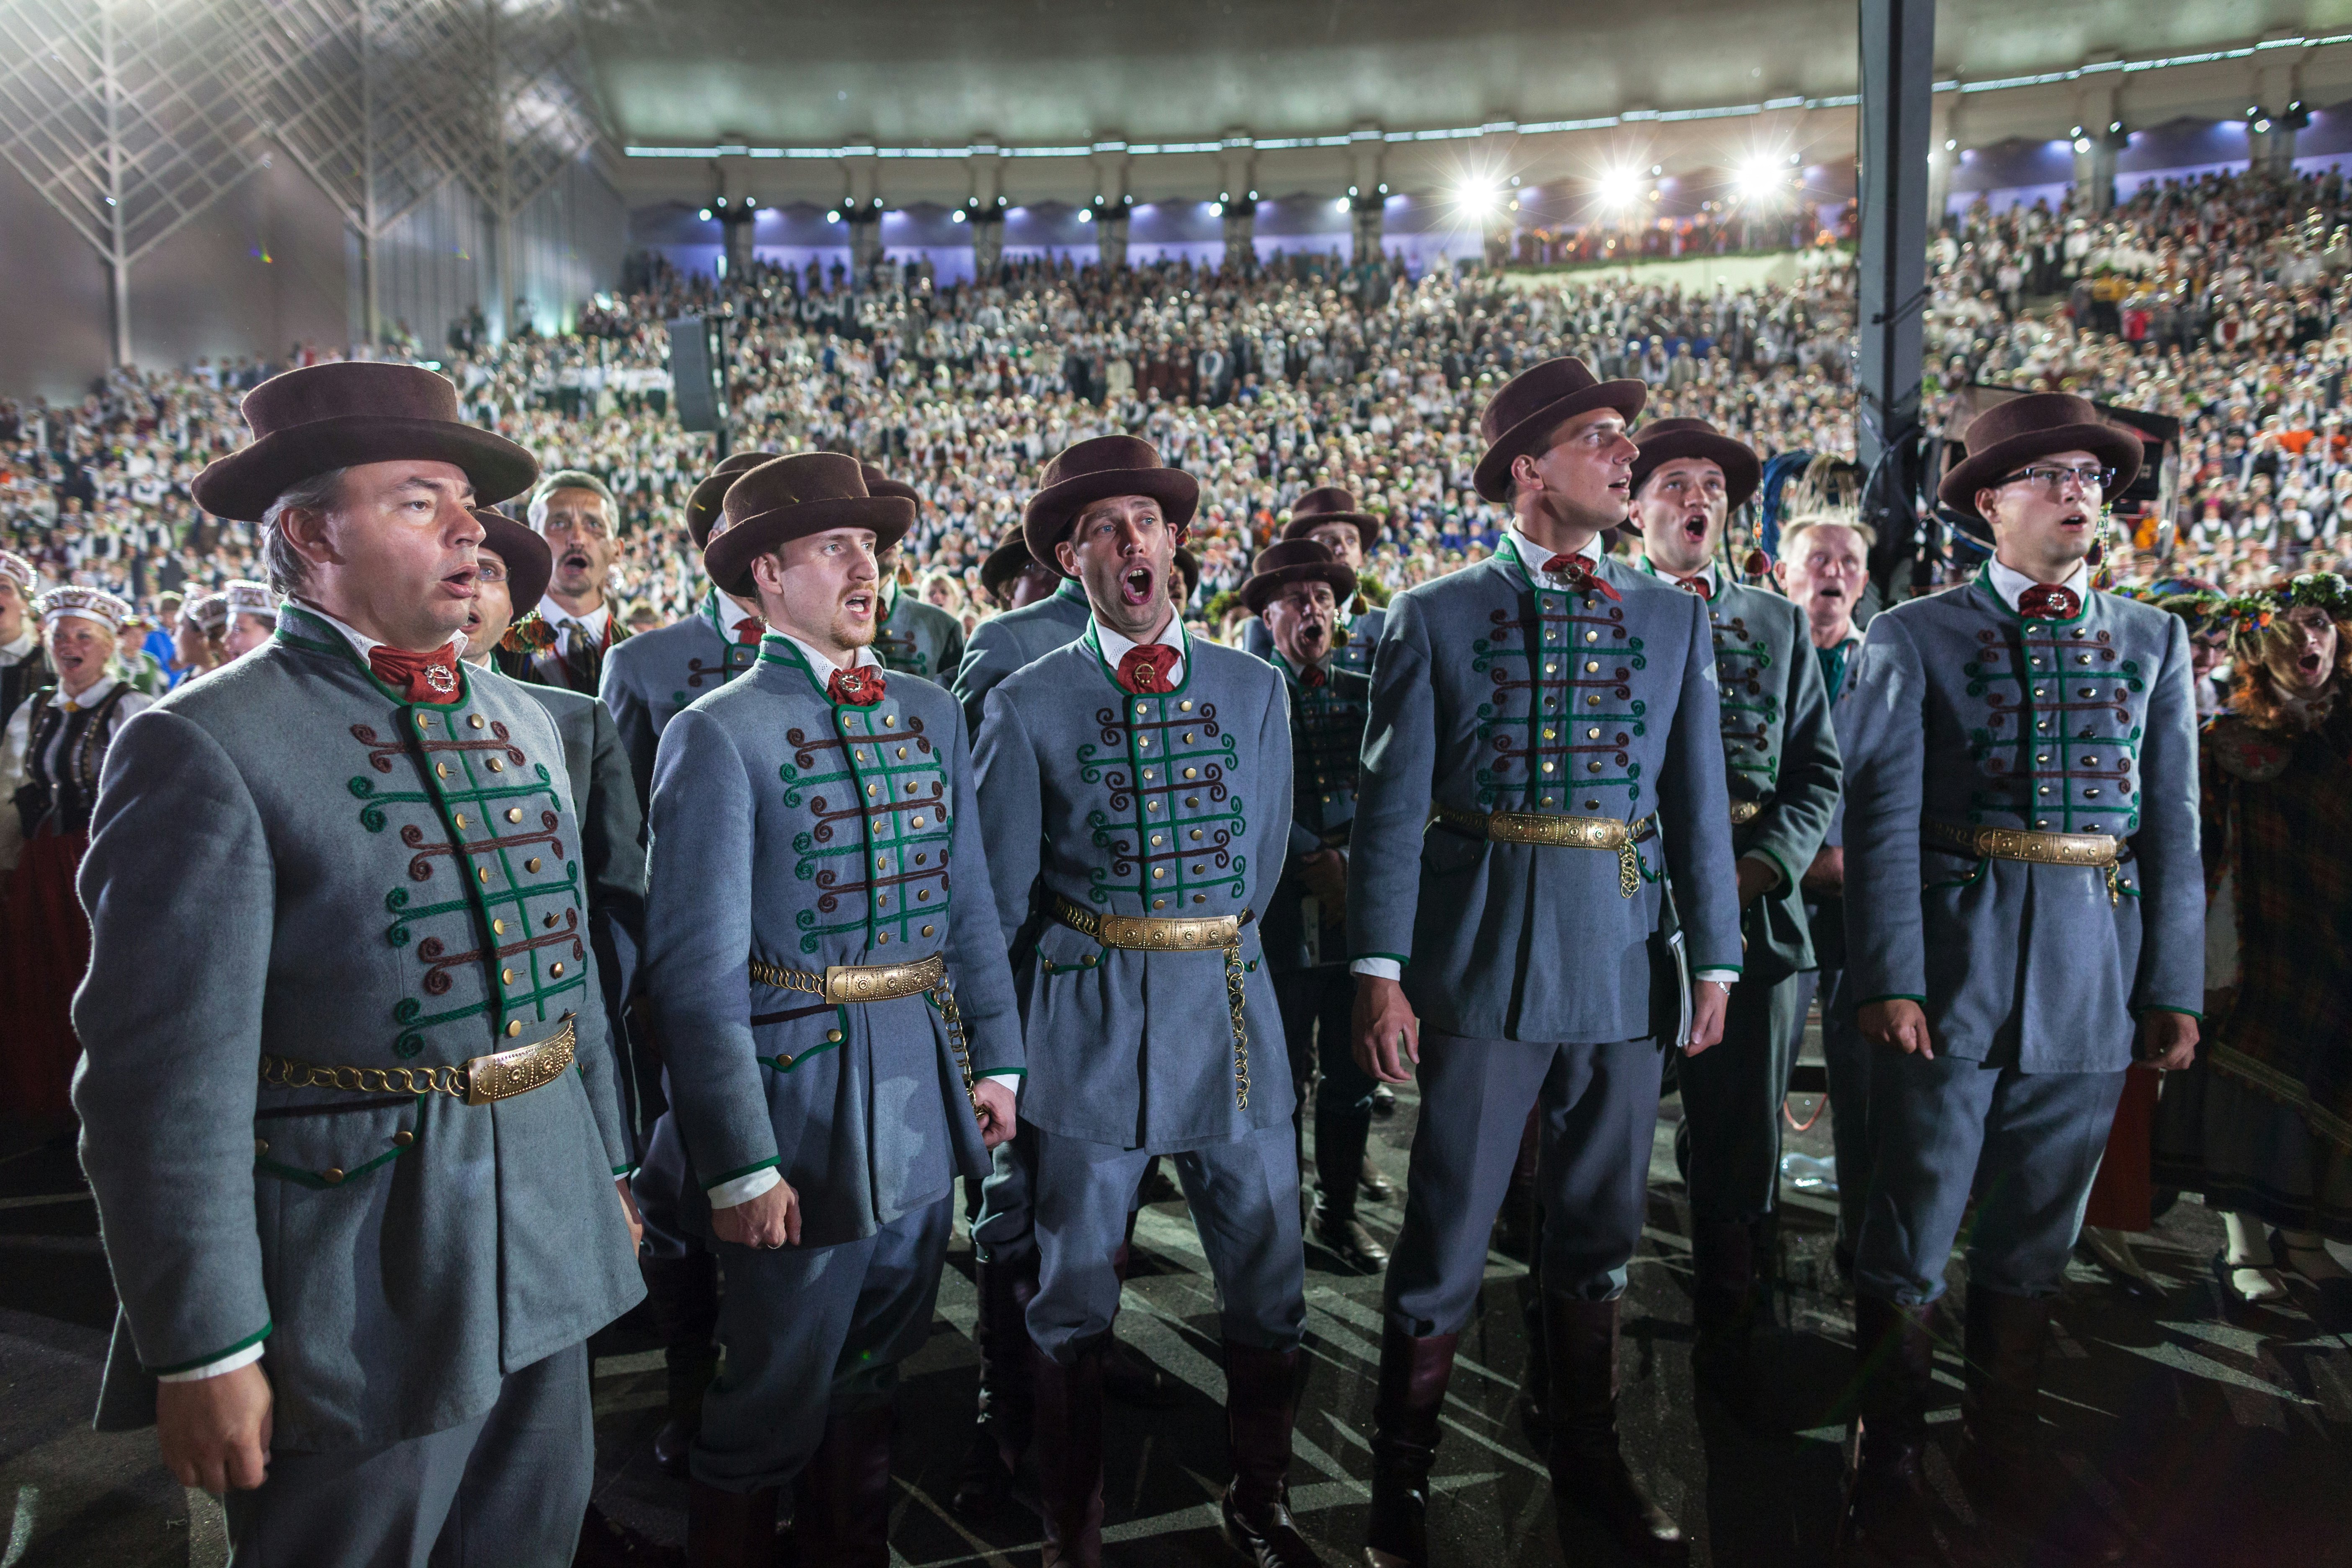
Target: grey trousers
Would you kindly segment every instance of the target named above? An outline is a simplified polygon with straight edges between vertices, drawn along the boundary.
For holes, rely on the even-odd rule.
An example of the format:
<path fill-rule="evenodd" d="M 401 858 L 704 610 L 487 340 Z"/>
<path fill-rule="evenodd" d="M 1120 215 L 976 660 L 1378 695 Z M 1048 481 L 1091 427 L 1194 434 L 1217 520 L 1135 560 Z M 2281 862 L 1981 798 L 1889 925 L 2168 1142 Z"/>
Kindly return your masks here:
<path fill-rule="evenodd" d="M 1663 1051 L 1651 1038 L 1600 1044 L 1550 1044 L 1455 1037 L 1424 1025 L 1421 1034 L 1421 1109 L 1410 1161 L 1403 1228 L 1385 1276 L 1385 1310 L 1389 1322 L 1412 1337 L 1459 1332 L 1474 1313 L 1486 1260 L 1489 1233 L 1508 1184 L 1530 1106 L 1538 1110 L 1539 1159 L 1536 1190 L 1542 1220 L 1539 1263 L 1543 1290 L 1598 1302 L 1619 1296 L 1644 1220 L 1647 1179 L 1663 1075 Z"/>
<path fill-rule="evenodd" d="M 233 1568 L 563 1568 L 571 1563 L 593 1481 L 593 1441 L 588 1359 L 579 1343 L 504 1377 L 497 1402 L 486 1413 L 442 1432 L 377 1447 L 329 1452 L 273 1451 L 266 1483 L 253 1491 L 230 1491 L 224 1500 Z"/>
<path fill-rule="evenodd" d="M 692 1479 L 727 1490 L 744 1491 L 789 1484 L 817 1449 L 828 1416 L 887 1405 L 898 1383 L 898 1365 L 927 1339 L 951 1226 L 952 1198 L 945 1197 L 888 1223 L 871 1237 L 819 1248 L 757 1248 L 715 1242 L 726 1280 L 717 1331 L 725 1353 L 723 1369 L 706 1394 L 701 1425 L 688 1455 Z"/>
<path fill-rule="evenodd" d="M 1706 1222 L 1745 1222 L 1759 1218 L 1776 1207 L 1784 1100 L 1802 1026 L 1803 974 L 1791 974 L 1771 984 L 1740 981 L 1731 986 L 1722 1040 L 1696 1057 L 1679 1057 L 1675 1066 L 1685 1115 L 1676 1139 L 1686 1142 L 1686 1185 L 1693 1215 Z"/>
<path fill-rule="evenodd" d="M 2012 1066 L 1912 1056 L 1881 1047 L 1871 1063 L 1868 1123 L 1874 1149 L 1872 1180 L 1855 1263 L 1855 1289 L 1912 1306 L 1932 1302 L 1944 1293 L 1948 1258 L 1972 1196 L 1976 1205 L 1968 1249 L 1970 1282 L 2005 1294 L 2032 1298 L 2055 1294 L 2080 1227 L 2082 1214 L 2108 1138 L 2126 1073 L 2026 1073 Z"/>
<path fill-rule="evenodd" d="M 1170 1152 L 1217 1287 L 1223 1338 L 1255 1348 L 1287 1352 L 1304 1337 L 1304 1255 L 1293 1131 L 1287 1121 L 1233 1141 Z M 1112 1264 L 1146 1166 L 1157 1152 L 1129 1150 L 1054 1135 L 1024 1121 L 1017 1135 L 1032 1146 L 1034 1233 L 1040 1271 L 1039 1289 L 1025 1315 L 1031 1336 L 1043 1352 L 1066 1364 L 1113 1327 L 1121 1289 Z"/>

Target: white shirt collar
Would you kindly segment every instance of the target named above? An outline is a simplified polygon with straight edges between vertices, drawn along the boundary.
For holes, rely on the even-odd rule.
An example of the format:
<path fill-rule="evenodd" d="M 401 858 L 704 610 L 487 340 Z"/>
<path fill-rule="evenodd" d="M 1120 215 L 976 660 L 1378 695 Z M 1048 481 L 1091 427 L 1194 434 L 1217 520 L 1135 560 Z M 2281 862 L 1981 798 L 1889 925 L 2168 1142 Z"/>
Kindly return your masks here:
<path fill-rule="evenodd" d="M 38 645 L 39 640 L 37 629 L 28 624 L 15 640 L 0 647 L 0 668 L 12 668 L 32 654 Z"/>
<path fill-rule="evenodd" d="M 325 622 L 346 638 L 364 662 L 374 649 L 384 645 L 311 603 L 297 600 L 297 604 L 306 612 Z M 463 632 L 452 633 L 449 646 L 453 644 L 459 658 L 466 652 Z"/>
<path fill-rule="evenodd" d="M 1690 574 L 1701 580 L 1706 585 L 1708 598 L 1712 598 L 1720 589 L 1722 585 L 1716 563 L 1710 558 L 1696 573 Z M 1680 584 L 1680 576 L 1660 568 L 1644 553 L 1643 560 L 1643 569 L 1650 574 L 1662 580 Z"/>
<path fill-rule="evenodd" d="M 541 616 L 563 640 L 567 652 L 571 629 L 577 627 L 601 642 L 606 637 L 612 614 L 612 603 L 608 597 L 597 608 L 584 616 L 574 616 L 551 598 L 544 595 L 537 607 Z"/>
<path fill-rule="evenodd" d="M 1559 585 L 1560 580 L 1541 569 L 1555 552 L 1538 544 L 1525 535 L 1514 523 L 1507 528 L 1507 535 L 1520 561 L 1532 577 L 1548 587 Z M 1598 565 L 1601 559 L 1601 534 L 1596 531 L 1576 553 L 1588 562 L 1588 569 Z"/>
<path fill-rule="evenodd" d="M 2017 609 L 2021 596 L 2027 588 L 2036 585 L 2035 580 L 2009 567 L 1996 557 L 1989 564 L 1989 576 L 1991 586 L 2004 604 L 2013 612 Z M 2078 563 L 2076 569 L 2060 586 L 2073 591 L 2078 598 L 2086 601 L 2091 591 L 2090 572 L 2087 563 Z"/>
<path fill-rule="evenodd" d="M 831 673 L 839 668 L 856 668 L 877 666 L 880 662 L 870 644 L 855 649 L 849 665 L 842 666 L 813 646 L 792 635 L 772 627 L 773 634 L 783 637 L 797 648 L 820 683 L 829 679 Z"/>
<path fill-rule="evenodd" d="M 60 686 L 55 705 L 65 712 L 98 707 L 121 682 L 116 677 L 102 675 L 100 679 L 77 696 L 68 698 Z"/>
<path fill-rule="evenodd" d="M 1181 616 L 1171 610 L 1168 626 L 1155 643 L 1174 647 L 1180 657 L 1166 675 L 1171 686 L 1182 681 L 1189 647 Z M 1104 662 L 1115 670 L 1129 651 L 1140 645 L 1102 624 L 1097 617 L 1094 622 Z"/>

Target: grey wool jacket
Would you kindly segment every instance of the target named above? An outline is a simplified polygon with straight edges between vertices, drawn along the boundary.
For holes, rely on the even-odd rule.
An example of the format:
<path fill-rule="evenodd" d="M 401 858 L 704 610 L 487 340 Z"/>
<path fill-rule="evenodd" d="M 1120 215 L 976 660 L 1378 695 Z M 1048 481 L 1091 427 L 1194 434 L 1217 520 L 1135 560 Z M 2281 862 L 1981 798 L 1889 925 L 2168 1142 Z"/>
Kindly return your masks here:
<path fill-rule="evenodd" d="M 752 973 L 752 962 L 817 976 L 831 965 L 899 965 L 942 954 L 965 1034 L 971 1079 L 1024 1070 L 1017 1010 L 994 911 L 970 756 L 954 700 L 927 680 L 891 677 L 878 704 L 835 706 L 791 640 L 771 633 L 751 672 L 687 708 L 665 731 L 656 767 L 645 978 L 666 1050 L 672 1110 L 690 1168 L 689 1196 L 771 1166 L 800 1194 L 806 1247 L 856 1240 L 947 1194 L 955 1176 L 981 1177 L 990 1166 L 941 1006 L 925 994 L 847 1005 Z M 707 1205 L 688 1219 L 708 1226 Z"/>
<path fill-rule="evenodd" d="M 1323 682 L 1308 687 L 1270 647 L 1274 666 L 1285 682 L 1290 709 L 1294 784 L 1287 857 L 1264 920 L 1263 942 L 1276 972 L 1345 965 L 1348 957 L 1342 912 L 1316 907 L 1310 934 L 1306 888 L 1297 869 L 1302 858 L 1326 848 L 1348 849 L 1356 805 L 1359 760 L 1370 705 L 1370 678 L 1333 658 Z"/>
<path fill-rule="evenodd" d="M 2010 1055 L 2024 1071 L 2113 1071 L 2130 1064 L 2137 1014 L 2151 1007 L 2195 1015 L 2202 1005 L 2204 890 L 2199 845 L 2196 715 L 2186 623 L 2153 606 L 2093 591 L 2073 621 L 2019 618 L 1980 574 L 1971 584 L 1892 607 L 1873 619 L 1840 697 L 1839 731 L 1846 748 L 1847 790 L 1843 823 L 1849 977 L 1858 1004 L 1904 996 L 1921 1003 L 1938 1051 L 1967 1061 Z M 2124 837 L 2130 853 L 2113 880 L 2096 868 L 1976 858 L 1922 842 L 1923 823 Z"/>
<path fill-rule="evenodd" d="M 904 588 L 894 590 L 890 609 L 878 628 L 874 647 L 876 655 L 889 670 L 919 676 L 943 686 L 949 685 L 958 673 L 965 649 L 966 635 L 957 616 L 921 600 L 912 592 Z"/>
<path fill-rule="evenodd" d="M 513 683 L 462 666 L 458 702 L 415 706 L 376 680 L 341 634 L 298 605 L 286 605 L 273 644 L 171 695 L 124 726 L 109 756 L 79 887 L 92 925 L 92 963 L 73 1010 L 86 1055 L 75 1086 L 85 1163 L 122 1310 L 101 1396 L 101 1426 L 152 1419 L 152 1373 L 193 1369 L 259 1341 L 275 1394 L 275 1443 L 299 1451 L 372 1446 L 447 1429 L 489 1408 L 505 1375 L 585 1338 L 644 1294 L 613 1178 L 629 1163 L 589 935 L 580 839 L 557 734 L 544 710 Z M 577 1066 L 535 1089 L 477 1106 L 447 1094 L 260 1087 L 264 1054 L 325 1067 L 429 1070 L 547 1039 L 568 1019 L 577 1034 Z"/>
<path fill-rule="evenodd" d="M 967 724 L 976 742 L 982 723 L 984 698 L 997 684 L 1028 664 L 1075 641 L 1091 622 L 1091 613 L 1083 591 L 1075 580 L 1066 580 L 1050 597 L 982 621 L 971 635 L 951 687 L 964 711 Z"/>
<path fill-rule="evenodd" d="M 1744 980 L 1771 983 L 1815 966 L 1815 957 L 1800 881 L 1823 842 L 1838 804 L 1843 773 L 1825 684 L 1802 609 L 1777 592 L 1728 580 L 1720 569 L 1715 591 L 1706 601 L 1715 650 L 1727 788 L 1732 803 L 1755 803 L 1758 815 L 1733 828 L 1734 856 L 1760 855 L 1779 871 L 1780 882 L 1744 912 Z"/>
<path fill-rule="evenodd" d="M 675 714 L 751 666 L 758 655 L 758 645 L 735 642 L 732 626 L 742 612 L 713 588 L 708 591 L 691 616 L 668 626 L 634 635 L 614 645 L 604 658 L 599 696 L 612 713 L 641 802 L 650 801 L 654 766 L 659 736 Z"/>
<path fill-rule="evenodd" d="M 1424 1022 L 1465 1037 L 1602 1043 L 1669 1032 L 1660 931 L 1668 879 L 1692 969 L 1740 970 L 1742 958 L 1713 640 L 1704 606 L 1692 595 L 1611 559 L 1594 570 L 1621 597 L 1541 588 L 1507 542 L 1496 556 L 1393 599 L 1377 653 L 1352 837 L 1349 928 L 1351 955 L 1401 961 L 1405 994 Z M 1525 811 L 1656 825 L 1640 845 L 1634 896 L 1624 896 L 1620 855 L 1604 849 L 1485 841 L 1431 821 L 1437 807 L 1466 812 Z"/>
<path fill-rule="evenodd" d="M 1265 662 L 1193 636 L 1186 639 L 1182 681 L 1171 692 L 1139 697 L 1118 686 L 1090 623 L 1082 639 L 1034 662 L 992 690 L 975 752 L 998 913 L 1021 991 L 1030 1073 L 1021 1117 L 1052 1133 L 1119 1148 L 1170 1152 L 1225 1142 L 1289 1119 L 1295 1104 L 1279 1016 L 1258 928 L 1286 854 L 1291 798 L 1291 733 L 1280 678 Z M 1248 1104 L 1240 1106 L 1227 965 L 1219 950 L 1160 952 L 1112 948 L 1048 916 L 1056 896 L 1095 913 L 1152 917 L 1251 915 L 1239 938 Z"/>

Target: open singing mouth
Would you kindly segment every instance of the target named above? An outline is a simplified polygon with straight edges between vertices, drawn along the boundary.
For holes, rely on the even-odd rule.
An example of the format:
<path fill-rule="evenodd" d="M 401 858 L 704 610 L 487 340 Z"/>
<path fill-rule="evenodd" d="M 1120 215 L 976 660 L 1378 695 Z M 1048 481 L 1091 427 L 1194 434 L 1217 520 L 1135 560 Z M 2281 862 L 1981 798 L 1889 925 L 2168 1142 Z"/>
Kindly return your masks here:
<path fill-rule="evenodd" d="M 843 606 L 851 616 L 863 617 L 871 615 L 874 610 L 874 595 L 871 590 L 861 589 L 852 591 L 843 599 Z"/>
<path fill-rule="evenodd" d="M 560 564 L 565 571 L 584 572 L 591 567 L 591 560 L 584 552 L 572 551 L 566 552 L 561 559 Z"/>
<path fill-rule="evenodd" d="M 2316 675 L 2321 671 L 2324 662 L 2319 653 L 2315 651 L 2304 653 L 2298 659 L 2298 667 L 2305 675 Z"/>
<path fill-rule="evenodd" d="M 1156 586 L 1156 574 L 1150 566 L 1136 566 L 1126 571 L 1119 580 L 1123 601 L 1130 606 L 1139 607 L 1151 602 Z"/>
<path fill-rule="evenodd" d="M 1708 521 L 1704 512 L 1686 516 L 1682 522 L 1682 528 L 1687 541 L 1694 544 L 1704 542 L 1707 530 Z"/>

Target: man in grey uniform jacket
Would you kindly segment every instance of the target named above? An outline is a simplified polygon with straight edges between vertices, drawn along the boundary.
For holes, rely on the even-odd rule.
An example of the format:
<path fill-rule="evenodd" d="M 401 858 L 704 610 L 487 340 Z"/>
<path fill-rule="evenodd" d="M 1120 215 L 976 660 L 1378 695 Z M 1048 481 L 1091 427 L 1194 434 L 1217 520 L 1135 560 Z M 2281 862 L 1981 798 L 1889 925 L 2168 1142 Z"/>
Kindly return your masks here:
<path fill-rule="evenodd" d="M 1297 1169 L 1289 1122 L 1295 1102 L 1275 997 L 1255 927 L 1286 854 L 1291 742 L 1281 679 L 1262 661 L 1185 634 L 1169 592 L 1174 551 L 1193 514 L 1198 487 L 1139 438 L 1116 435 L 1078 443 L 1050 462 L 1024 517 L 1033 552 L 1082 584 L 1093 618 L 1079 640 L 1025 667 L 990 692 L 976 752 L 1001 922 L 1017 959 L 1031 1073 L 1022 1113 L 1040 1280 L 1024 1316 L 1035 1350 L 1036 1447 L 1049 1563 L 1098 1563 L 1103 1513 L 1102 1363 L 1121 1287 L 1116 1262 L 1144 1166 L 1156 1155 L 1173 1155 L 1218 1286 L 1225 1342 L 1228 1434 L 1235 1476 L 1223 1500 L 1227 1538 L 1258 1563 L 1304 1564 L 1315 1560 L 1286 1512 L 1286 1477 L 1304 1306 Z"/>
<path fill-rule="evenodd" d="M 647 1236 L 641 1259 L 655 1327 L 664 1342 L 667 1376 L 667 1415 L 652 1442 L 656 1464 L 670 1475 L 684 1476 L 703 1396 L 717 1366 L 718 1270 L 716 1262 L 678 1213 L 686 1184 L 682 1153 L 674 1137 L 656 1144 L 651 1135 L 666 1102 L 659 1037 L 640 1011 L 635 1017 L 637 1125 L 645 1160 L 632 1182 Z M 711 585 L 688 619 L 631 637 L 613 646 L 604 660 L 600 696 L 613 715 L 641 801 L 649 804 L 657 742 L 676 713 L 753 667 L 765 628 L 757 602 Z M 728 456 L 690 492 L 685 509 L 687 530 L 698 552 L 706 543 L 728 488 L 742 474 L 777 456 L 755 450 Z"/>
<path fill-rule="evenodd" d="M 530 697 L 457 662 L 483 532 L 467 500 L 525 489 L 534 466 L 521 448 L 458 422 L 456 388 L 421 367 L 348 363 L 286 372 L 244 400 L 255 440 L 198 477 L 195 498 L 215 515 L 265 523 L 273 572 L 290 593 L 273 643 L 127 722 L 110 748 L 79 887 L 93 924 L 92 964 L 74 1013 L 88 1054 L 75 1085 L 83 1151 L 122 1309 L 100 1398 L 102 1426 L 156 1422 L 166 1463 L 183 1482 L 225 1490 L 235 1564 L 423 1563 L 444 1557 L 555 1566 L 569 1563 L 593 1476 L 586 1338 L 636 1300 L 626 1131 L 614 1090 L 580 870 L 580 835 L 553 724 Z"/>
<path fill-rule="evenodd" d="M 1300 497 L 1279 532 L 1278 542 L 1313 541 L 1323 545 L 1358 578 L 1358 587 L 1339 602 L 1344 634 L 1330 658 L 1334 666 L 1369 676 L 1386 614 L 1384 607 L 1366 602 L 1363 586 L 1365 566 L 1382 530 L 1379 518 L 1358 509 L 1352 492 L 1341 487 L 1319 487 Z M 1271 661 L 1275 643 L 1263 619 L 1254 618 L 1244 625 L 1243 649 Z"/>
<path fill-rule="evenodd" d="M 757 597 L 772 629 L 753 671 L 688 708 L 665 732 L 656 763 L 646 957 L 648 988 L 666 1047 L 672 1101 L 656 1142 L 676 1138 L 689 1173 L 683 1218 L 719 1253 L 728 1279 L 718 1329 L 726 1356 L 690 1450 L 689 1559 L 698 1568 L 748 1568 L 772 1561 L 779 1488 L 797 1480 L 793 1530 L 803 1562 L 887 1560 L 892 1394 L 898 1363 L 926 1339 L 950 1229 L 952 1182 L 984 1171 L 988 1146 L 1011 1134 L 1023 1042 L 990 886 L 967 749 L 952 699 L 927 681 L 887 679 L 870 648 L 880 611 L 876 552 L 912 523 L 908 502 L 866 495 L 856 458 L 812 452 L 776 458 L 735 480 L 704 552 L 707 570 L 728 592 Z"/>
<path fill-rule="evenodd" d="M 1875 1159 L 1855 1266 L 1857 1341 L 1865 1354 L 1859 1458 L 1843 1535 L 1848 1562 L 1938 1562 L 1919 1467 L 1933 1374 L 1931 1326 L 1952 1245 L 1972 1199 L 1959 1472 L 1979 1511 L 2032 1538 L 2038 1550 L 2091 1562 L 2118 1561 L 2128 1543 L 2041 1438 L 2037 1384 L 2056 1294 L 2130 1062 L 2185 1068 L 2193 1057 L 2204 981 L 2191 653 L 2185 624 L 2159 609 L 2092 589 L 2085 558 L 2102 524 L 2103 502 L 2137 472 L 2142 443 L 2072 394 L 2019 396 L 1978 416 L 1939 495 L 1983 532 L 1995 555 L 1968 585 L 1890 608 L 1873 620 L 1840 703 L 1848 768 L 1844 824 L 1849 978 L 1862 1035 L 1875 1041 L 1868 1117 Z"/>
<path fill-rule="evenodd" d="M 1600 555 L 1600 532 L 1623 521 L 1635 448 L 1625 427 L 1644 399 L 1639 381 L 1597 382 L 1581 361 L 1556 358 L 1520 374 L 1484 410 L 1479 492 L 1516 512 L 1503 547 L 1489 561 L 1397 596 L 1378 650 L 1352 840 L 1349 917 L 1358 1059 L 1374 1076 L 1400 1084 L 1417 1062 L 1422 1092 L 1402 1233 L 1387 1274 L 1369 1549 L 1383 1563 L 1425 1563 L 1424 1499 L 1455 1342 L 1475 1310 L 1487 1245 L 1531 1105 L 1539 1113 L 1542 1312 L 1553 1489 L 1641 1554 L 1673 1561 L 1687 1551 L 1681 1531 L 1627 1469 L 1615 1428 L 1617 1305 L 1643 1220 L 1647 1169 L 1666 1048 L 1702 1052 L 1717 1040 L 1740 950 L 1713 644 L 1700 602 Z M 1685 940 L 1698 975 L 1686 1037 L 1673 942 Z"/>
<path fill-rule="evenodd" d="M 1066 578 L 1050 596 L 986 619 L 976 627 L 966 645 L 951 689 L 963 708 L 971 732 L 976 737 L 981 728 L 986 694 L 1016 670 L 1075 641 L 1090 622 L 1090 612 L 1083 587 L 1075 578 Z"/>
<path fill-rule="evenodd" d="M 1728 516 L 1754 495 L 1762 469 L 1754 452 L 1697 418 L 1671 418 L 1640 426 L 1628 525 L 1642 536 L 1644 569 L 1705 601 L 1714 648 L 1746 959 L 1727 1004 L 1723 1043 L 1675 1068 L 1685 1113 L 1676 1138 L 1691 1206 L 1698 1373 L 1742 1415 L 1753 1411 L 1752 1328 L 1769 1305 L 1783 1106 L 1794 1058 L 1804 973 L 1815 964 L 1801 879 L 1811 865 L 1838 800 L 1841 767 L 1823 682 L 1801 609 L 1778 593 L 1732 581 L 1716 559 Z"/>
<path fill-rule="evenodd" d="M 884 607 L 875 646 L 877 655 L 889 670 L 919 676 L 946 687 L 961 666 L 967 638 L 958 617 L 901 588 L 897 576 L 898 550 L 895 546 L 882 554 Z M 919 520 L 922 502 L 912 486 L 887 478 L 869 463 L 862 468 L 870 495 L 902 498 L 916 507 Z"/>

